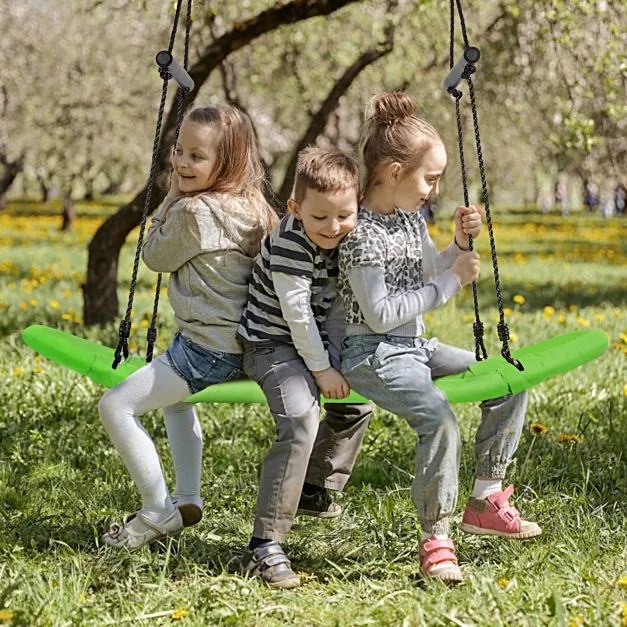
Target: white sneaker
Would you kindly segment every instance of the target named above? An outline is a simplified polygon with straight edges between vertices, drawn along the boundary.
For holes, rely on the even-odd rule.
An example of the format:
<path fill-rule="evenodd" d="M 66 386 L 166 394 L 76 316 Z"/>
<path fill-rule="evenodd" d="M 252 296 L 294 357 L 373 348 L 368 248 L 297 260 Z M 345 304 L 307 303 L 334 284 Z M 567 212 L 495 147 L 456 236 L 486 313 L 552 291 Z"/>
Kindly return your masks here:
<path fill-rule="evenodd" d="M 203 509 L 204 503 L 202 498 L 197 495 L 193 496 L 173 494 L 171 498 L 173 504 L 177 508 L 181 515 L 184 527 L 192 526 L 200 522 L 203 516 Z"/>
<path fill-rule="evenodd" d="M 118 548 L 126 548 L 130 550 L 135 550 L 150 542 L 170 536 L 178 535 L 184 526 L 181 514 L 176 507 L 172 512 L 157 521 L 150 518 L 140 509 L 133 517 L 124 523 L 113 523 L 108 531 L 103 536 L 103 540 L 107 545 Z"/>

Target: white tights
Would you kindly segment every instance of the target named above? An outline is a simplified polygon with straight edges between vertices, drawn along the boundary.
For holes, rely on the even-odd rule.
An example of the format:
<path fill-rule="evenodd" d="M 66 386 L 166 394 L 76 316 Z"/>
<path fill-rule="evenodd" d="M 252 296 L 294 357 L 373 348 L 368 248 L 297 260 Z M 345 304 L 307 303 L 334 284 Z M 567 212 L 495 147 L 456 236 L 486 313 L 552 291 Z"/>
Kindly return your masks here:
<path fill-rule="evenodd" d="M 160 518 L 173 509 L 157 450 L 151 438 L 139 420 L 139 416 L 149 411 L 162 408 L 176 475 L 175 495 L 186 497 L 199 496 L 202 458 L 202 432 L 193 405 L 181 402 L 190 392 L 186 382 L 173 371 L 164 356 L 160 356 L 115 387 L 104 394 L 99 403 L 98 408 L 101 418 L 114 446 L 121 457 L 141 495 L 143 511 L 150 516 Z"/>

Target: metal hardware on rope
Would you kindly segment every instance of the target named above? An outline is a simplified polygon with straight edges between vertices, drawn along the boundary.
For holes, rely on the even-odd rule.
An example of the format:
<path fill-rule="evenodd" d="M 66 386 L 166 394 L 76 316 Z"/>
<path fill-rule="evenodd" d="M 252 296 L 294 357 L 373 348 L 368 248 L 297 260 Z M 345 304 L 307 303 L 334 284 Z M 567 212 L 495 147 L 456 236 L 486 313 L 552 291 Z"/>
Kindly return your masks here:
<path fill-rule="evenodd" d="M 473 46 L 469 46 L 464 52 L 462 56 L 453 67 L 445 79 L 443 85 L 446 91 L 450 92 L 450 90 L 456 88 L 460 81 L 462 80 L 464 71 L 466 70 L 467 66 L 472 65 L 474 66 L 480 57 L 480 53 L 479 49 Z"/>
<path fill-rule="evenodd" d="M 127 306 L 124 319 L 120 323 L 118 344 L 115 350 L 112 368 L 116 369 L 123 359 L 128 359 L 128 340 L 131 328 L 131 316 L 140 258 L 147 218 L 149 213 L 153 190 L 155 185 L 157 173 L 159 147 L 161 135 L 161 129 L 167 95 L 168 82 L 173 75 L 169 70 L 174 60 L 171 53 L 173 48 L 181 8 L 182 0 L 178 0 L 168 51 L 161 51 L 157 56 L 161 55 L 162 62 L 166 60 L 165 54 L 169 57 L 168 71 L 160 72 L 163 82 L 162 91 L 154 137 L 150 171 L 147 185 L 137 246 L 134 261 Z M 149 343 L 147 351 L 147 361 L 152 360 L 152 352 L 157 331 L 155 325 L 158 296 L 158 291 L 155 298 L 155 305 L 151 327 L 148 332 L 149 338 Z M 189 30 L 191 26 L 191 6 L 192 0 L 188 0 L 187 9 L 186 36 L 185 45 L 189 46 Z M 182 109 L 180 102 L 177 113 L 177 137 L 180 129 Z M 185 97 L 188 92 L 187 88 L 181 87 L 181 90 Z M 159 276 L 157 283 L 159 289 L 161 281 Z M 187 49 L 184 56 L 187 60 Z M 185 69 L 184 74 L 189 76 Z M 175 65 L 182 70 L 178 64 Z"/>
<path fill-rule="evenodd" d="M 194 89 L 194 81 L 188 73 L 176 60 L 171 53 L 165 50 L 162 50 L 156 54 L 156 61 L 159 67 L 160 76 L 165 79 L 169 78 L 168 75 L 176 81 L 181 88 L 191 91 Z"/>

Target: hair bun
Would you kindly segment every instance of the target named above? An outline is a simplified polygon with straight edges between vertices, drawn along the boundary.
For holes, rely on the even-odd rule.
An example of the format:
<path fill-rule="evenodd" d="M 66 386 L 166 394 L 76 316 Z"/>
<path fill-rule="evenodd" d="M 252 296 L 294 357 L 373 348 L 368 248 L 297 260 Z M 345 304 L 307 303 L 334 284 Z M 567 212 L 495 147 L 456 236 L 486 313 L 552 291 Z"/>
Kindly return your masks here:
<path fill-rule="evenodd" d="M 371 103 L 371 111 L 370 115 L 378 124 L 389 125 L 406 118 L 416 115 L 416 106 L 412 98 L 403 92 L 389 92 L 380 94 L 374 97 Z"/>

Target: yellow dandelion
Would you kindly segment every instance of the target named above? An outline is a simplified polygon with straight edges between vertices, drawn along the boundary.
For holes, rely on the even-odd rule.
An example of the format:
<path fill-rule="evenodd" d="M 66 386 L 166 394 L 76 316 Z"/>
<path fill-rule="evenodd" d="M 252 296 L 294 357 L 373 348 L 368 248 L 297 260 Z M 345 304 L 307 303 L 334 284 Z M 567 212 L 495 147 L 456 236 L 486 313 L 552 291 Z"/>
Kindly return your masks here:
<path fill-rule="evenodd" d="M 518 294 L 513 296 L 513 302 L 521 305 L 525 303 L 526 301 L 525 297 L 522 295 Z"/>
<path fill-rule="evenodd" d="M 189 614 L 188 610 L 187 610 L 183 608 L 177 608 L 172 612 L 171 617 L 174 620 L 180 620 L 188 616 Z"/>
<path fill-rule="evenodd" d="M 555 308 L 549 305 L 550 306 L 545 306 L 543 309 L 543 313 L 545 317 L 549 318 L 553 316 L 555 313 Z"/>
<path fill-rule="evenodd" d="M 65 312 L 67 313 L 63 313 L 61 317 L 62 319 L 68 321 L 72 321 L 74 318 L 74 313 L 72 312 Z"/>
<path fill-rule="evenodd" d="M 622 609 L 621 626 L 623 627 L 627 627 L 627 602 L 622 602 Z"/>
<path fill-rule="evenodd" d="M 20 303 L 19 308 L 20 306 L 20 309 L 25 311 L 26 310 L 29 308 L 29 304 L 27 303 Z"/>
<path fill-rule="evenodd" d="M 40 374 L 41 374 L 42 370 L 41 368 L 36 367 L 34 368 L 33 368 L 31 372 L 35 375 Z"/>
<path fill-rule="evenodd" d="M 566 320 L 566 316 L 564 314 L 560 314 L 557 318 L 557 322 L 561 324 L 565 324 Z"/>
<path fill-rule="evenodd" d="M 52 309 L 60 309 L 60 304 L 58 301 L 54 300 L 50 300 L 48 303 L 49 307 Z"/>
<path fill-rule="evenodd" d="M 36 306 L 38 304 L 38 300 L 34 298 L 33 298 L 29 300 L 29 304 L 33 306 Z"/>
<path fill-rule="evenodd" d="M 506 589 L 509 585 L 510 583 L 508 579 L 504 578 L 501 578 L 497 580 L 497 585 L 502 589 Z"/>
<path fill-rule="evenodd" d="M 622 588 L 627 588 L 627 574 L 622 574 L 617 581 L 617 585 Z"/>
<path fill-rule="evenodd" d="M 64 298 L 68 298 L 72 296 L 73 292 L 67 288 L 63 290 L 63 296 Z"/>
<path fill-rule="evenodd" d="M 557 437 L 557 442 L 564 443 L 580 443 L 584 440 L 582 436 L 576 434 L 560 433 Z"/>
<path fill-rule="evenodd" d="M 575 312 L 577 310 L 577 306 L 573 304 L 571 304 L 570 306 L 569 304 L 568 310 L 571 312 Z"/>
<path fill-rule="evenodd" d="M 627 344 L 627 332 L 621 332 L 619 335 L 620 338 L 623 343 Z"/>
<path fill-rule="evenodd" d="M 623 388 L 623 393 L 626 398 L 627 396 L 627 384 L 625 384 Z"/>
<path fill-rule="evenodd" d="M 516 333 L 510 332 L 510 340 L 513 344 L 514 343 L 518 341 L 518 337 Z"/>
<path fill-rule="evenodd" d="M 541 435 L 548 432 L 549 428 L 544 425 L 540 423 L 534 423 L 536 422 L 529 424 L 529 428 L 532 433 L 536 435 Z"/>
<path fill-rule="evenodd" d="M 81 593 L 78 598 L 78 601 L 81 603 L 86 603 L 88 599 L 87 600 L 87 596 L 83 593 Z"/>
<path fill-rule="evenodd" d="M 17 367 L 15 368 L 13 368 L 12 373 L 14 376 L 19 377 L 23 375 L 24 373 L 24 372 L 23 368 Z"/>
<path fill-rule="evenodd" d="M 571 617 L 568 624 L 568 627 L 579 627 L 585 624 L 585 620 L 583 616 L 579 615 L 577 616 Z"/>
<path fill-rule="evenodd" d="M 577 316 L 576 321 L 580 326 L 589 327 L 590 325 L 590 321 L 585 318 L 581 316 Z"/>
<path fill-rule="evenodd" d="M 14 614 L 14 612 L 10 610 L 5 609 L 1 609 L 0 612 L 0 622 L 11 622 L 13 618 Z"/>
<path fill-rule="evenodd" d="M 512 311 L 512 309 L 508 307 L 505 307 L 503 310 L 504 315 L 507 316 L 511 315 Z M 523 301 L 524 303 L 524 298 Z"/>

